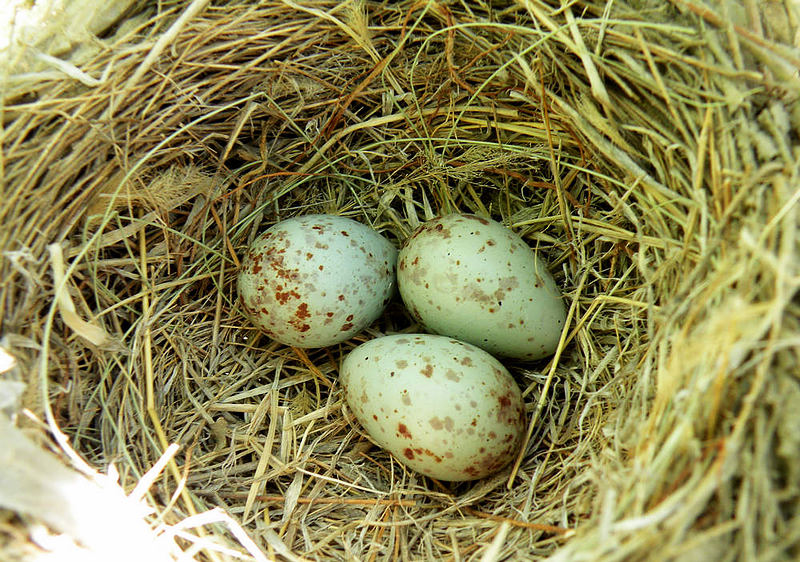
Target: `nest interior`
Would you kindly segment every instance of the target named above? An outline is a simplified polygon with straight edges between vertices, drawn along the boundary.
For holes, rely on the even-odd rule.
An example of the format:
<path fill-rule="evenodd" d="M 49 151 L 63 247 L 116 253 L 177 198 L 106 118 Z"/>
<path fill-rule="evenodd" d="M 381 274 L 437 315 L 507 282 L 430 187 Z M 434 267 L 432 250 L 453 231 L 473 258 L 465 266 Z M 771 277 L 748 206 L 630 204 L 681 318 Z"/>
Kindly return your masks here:
<path fill-rule="evenodd" d="M 17 419 L 46 436 L 64 432 L 72 450 L 99 471 L 113 465 L 125 490 L 133 489 L 173 442 L 181 447 L 144 496 L 159 524 L 171 525 L 222 507 L 265 554 L 290 559 L 468 559 L 643 560 L 795 559 L 800 553 L 800 249 L 798 239 L 800 91 L 795 13 L 789 2 L 703 4 L 686 0 L 462 2 L 245 2 L 137 3 L 57 77 L 17 82 L 3 102 L 0 317 L 4 345 L 18 360 L 28 415 Z M 533 431 L 518 468 L 477 482 L 442 483 L 419 476 L 370 443 L 345 406 L 336 375 L 341 358 L 357 344 L 382 334 L 418 329 L 397 300 L 367 331 L 340 346 L 302 351 L 272 342 L 247 323 L 237 302 L 235 280 L 240 258 L 255 236 L 277 220 L 311 212 L 342 214 L 370 225 L 398 245 L 424 220 L 453 210 L 493 217 L 521 235 L 550 265 L 570 308 L 570 323 L 554 361 L 506 364 L 523 390 Z M 231 526 L 211 521 L 177 537 L 169 555 L 218 560 L 255 556 Z M 30 538 L 2 526 L 5 545 Z"/>

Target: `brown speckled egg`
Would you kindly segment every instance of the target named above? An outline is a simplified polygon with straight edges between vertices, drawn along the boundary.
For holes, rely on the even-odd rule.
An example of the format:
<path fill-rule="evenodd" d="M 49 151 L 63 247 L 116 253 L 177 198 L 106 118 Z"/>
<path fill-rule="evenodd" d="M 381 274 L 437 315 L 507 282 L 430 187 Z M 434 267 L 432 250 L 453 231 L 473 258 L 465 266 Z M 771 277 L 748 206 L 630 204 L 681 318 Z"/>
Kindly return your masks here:
<path fill-rule="evenodd" d="M 250 320 L 270 337 L 284 344 L 305 348 L 323 347 L 344 341 L 365 328 L 379 316 L 394 292 L 397 249 L 373 229 L 353 220 L 338 216 L 317 214 L 291 218 L 275 224 L 256 239 L 244 257 L 238 279 L 240 302 Z"/>
<path fill-rule="evenodd" d="M 405 242 L 398 255 L 397 278 L 400 294 L 410 313 L 427 330 L 474 344 L 496 355 L 527 360 L 538 359 L 552 354 L 556 348 L 566 320 L 566 309 L 559 290 L 545 264 L 519 236 L 499 223 L 474 215 L 452 214 L 430 220 L 419 227 Z"/>
<path fill-rule="evenodd" d="M 482 349 L 447 337 L 427 334 L 385 336 L 372 340 L 351 351 L 342 363 L 340 375 L 348 406 L 372 439 L 413 470 L 437 479 L 455 481 L 479 479 L 502 469 L 514 458 L 520 446 L 525 427 L 524 406 L 520 390 L 511 376 L 500 362 Z"/>

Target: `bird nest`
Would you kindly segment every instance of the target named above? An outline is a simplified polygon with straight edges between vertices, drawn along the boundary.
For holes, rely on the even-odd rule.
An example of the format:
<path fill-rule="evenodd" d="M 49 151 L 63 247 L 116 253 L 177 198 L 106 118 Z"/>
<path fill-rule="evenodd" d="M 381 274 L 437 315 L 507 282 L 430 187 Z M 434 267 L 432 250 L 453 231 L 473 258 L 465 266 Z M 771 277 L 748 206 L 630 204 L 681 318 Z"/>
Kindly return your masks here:
<path fill-rule="evenodd" d="M 798 15 L 793 4 L 627 0 L 480 2 L 259 1 L 134 3 L 114 24 L 58 56 L 21 57 L 6 75 L 2 109 L 1 296 L 3 362 L 0 499 L 5 560 L 81 553 L 82 559 L 303 560 L 531 560 L 789 560 L 800 556 L 800 137 L 800 51 L 793 46 Z M 256 235 L 278 220 L 308 213 L 336 213 L 371 225 L 398 246 L 425 219 L 452 211 L 475 213 L 504 223 L 547 260 L 564 294 L 569 320 L 555 357 L 536 363 L 505 361 L 524 394 L 532 434 L 518 461 L 496 477 L 450 484 L 419 476 L 370 442 L 347 408 L 336 376 L 342 357 L 360 343 L 384 334 L 419 330 L 397 301 L 363 334 L 327 349 L 299 350 L 273 342 L 247 322 L 237 301 L 235 279 L 244 251 Z"/>

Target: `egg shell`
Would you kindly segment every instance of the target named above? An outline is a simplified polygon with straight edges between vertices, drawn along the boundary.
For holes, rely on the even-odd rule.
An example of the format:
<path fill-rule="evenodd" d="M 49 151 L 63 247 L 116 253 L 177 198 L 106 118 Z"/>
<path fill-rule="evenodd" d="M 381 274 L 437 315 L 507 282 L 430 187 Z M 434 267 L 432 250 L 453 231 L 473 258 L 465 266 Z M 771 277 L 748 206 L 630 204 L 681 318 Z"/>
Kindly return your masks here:
<path fill-rule="evenodd" d="M 524 406 L 520 390 L 513 378 L 499 361 L 480 348 L 448 337 L 427 334 L 382 336 L 361 345 L 349 353 L 342 363 L 340 377 L 348 406 L 370 437 L 408 467 L 425 475 L 442 480 L 461 481 L 482 478 L 503 468 L 514 458 L 520 446 L 525 426 Z"/>
<path fill-rule="evenodd" d="M 251 321 L 270 337 L 284 344 L 303 348 L 324 347 L 344 341 L 362 330 L 378 318 L 395 290 L 396 248 L 376 231 L 359 222 L 339 216 L 315 214 L 291 218 L 277 223 L 258 237 L 244 256 L 238 278 L 238 290 L 242 307 Z"/>
<path fill-rule="evenodd" d="M 554 280 L 543 262 L 519 236 L 499 223 L 474 215 L 452 214 L 430 220 L 419 227 L 405 242 L 398 256 L 397 278 L 400 294 L 411 315 L 428 331 L 453 337 L 476 345 L 496 355 L 526 360 L 538 359 L 552 354 L 556 349 L 566 318 L 566 309 Z"/>

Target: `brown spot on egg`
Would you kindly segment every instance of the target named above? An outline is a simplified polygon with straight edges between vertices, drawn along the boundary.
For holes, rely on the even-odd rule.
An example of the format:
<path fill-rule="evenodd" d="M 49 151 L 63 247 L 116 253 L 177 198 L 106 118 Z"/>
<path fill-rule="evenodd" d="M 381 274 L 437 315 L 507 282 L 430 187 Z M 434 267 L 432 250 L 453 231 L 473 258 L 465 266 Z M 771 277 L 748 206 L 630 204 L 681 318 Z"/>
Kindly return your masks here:
<path fill-rule="evenodd" d="M 279 285 L 274 295 L 277 302 L 282 305 L 286 304 L 290 298 L 300 298 L 300 295 L 293 289 L 281 292 L 282 286 Z"/>
<path fill-rule="evenodd" d="M 345 299 L 345 295 L 343 294 L 341 294 L 337 297 L 339 301 L 344 301 Z"/>
<path fill-rule="evenodd" d="M 404 455 L 407 459 L 412 460 L 416 457 L 414 457 L 414 452 L 409 448 L 405 448 L 403 452 Z"/>
<path fill-rule="evenodd" d="M 446 378 L 455 382 L 459 381 L 461 377 L 456 372 L 451 369 L 448 369 L 446 373 Z"/>
<path fill-rule="evenodd" d="M 515 417 L 518 417 L 518 411 L 516 408 L 512 408 L 513 393 L 509 392 L 498 398 L 499 405 L 499 409 L 497 413 L 497 421 L 501 423 L 505 422 L 508 423 L 515 423 Z"/>
<path fill-rule="evenodd" d="M 405 360 L 396 360 L 396 366 L 400 369 L 404 369 L 408 366 L 408 362 Z"/>
<path fill-rule="evenodd" d="M 412 435 L 409 431 L 406 425 L 402 423 L 398 423 L 398 434 L 402 437 L 407 439 L 411 439 Z"/>
<path fill-rule="evenodd" d="M 433 373 L 433 365 L 429 363 L 420 371 L 424 376 L 428 377 L 426 378 L 431 378 Z"/>
<path fill-rule="evenodd" d="M 478 469 L 474 466 L 469 466 L 465 468 L 463 472 L 468 475 L 472 477 L 476 477 L 480 474 L 479 473 Z"/>
<path fill-rule="evenodd" d="M 339 331 L 341 331 L 345 332 L 351 329 L 354 325 L 354 324 L 349 322 L 344 324 L 343 324 Z"/>
<path fill-rule="evenodd" d="M 378 416 L 375 414 L 372 415 L 372 416 L 375 421 L 378 421 Z"/>
<path fill-rule="evenodd" d="M 469 357 L 465 357 L 461 359 L 460 363 L 465 366 L 471 366 L 473 363 L 472 359 Z"/>
<path fill-rule="evenodd" d="M 439 223 L 434 226 L 433 229 L 437 234 L 441 235 L 441 237 L 447 239 L 451 237 L 451 233 L 449 229 L 445 228 L 443 224 Z"/>
<path fill-rule="evenodd" d="M 433 458 L 435 462 L 439 463 L 442 462 L 442 458 L 434 453 L 429 449 L 425 448 L 415 448 L 414 451 L 418 454 L 424 454 Z"/>
<path fill-rule="evenodd" d="M 346 318 L 346 321 L 349 322 L 353 320 L 354 316 L 353 314 L 349 314 Z"/>
<path fill-rule="evenodd" d="M 347 231 L 343 230 L 339 232 L 341 233 L 341 234 L 346 237 L 349 237 L 349 235 Z"/>
<path fill-rule="evenodd" d="M 297 319 L 302 320 L 309 318 L 311 315 L 308 310 L 308 305 L 304 302 L 299 305 L 295 314 Z"/>
<path fill-rule="evenodd" d="M 410 396 L 406 393 L 408 392 L 404 392 L 401 396 L 401 401 L 402 401 L 404 405 L 409 406 L 411 405 L 411 401 Z"/>
<path fill-rule="evenodd" d="M 437 417 L 434 417 L 429 420 L 429 423 L 434 430 L 442 430 L 444 427 L 444 422 Z"/>

